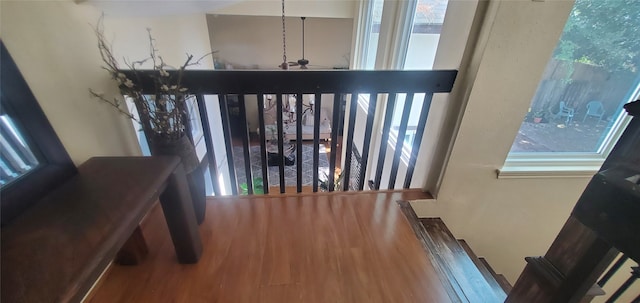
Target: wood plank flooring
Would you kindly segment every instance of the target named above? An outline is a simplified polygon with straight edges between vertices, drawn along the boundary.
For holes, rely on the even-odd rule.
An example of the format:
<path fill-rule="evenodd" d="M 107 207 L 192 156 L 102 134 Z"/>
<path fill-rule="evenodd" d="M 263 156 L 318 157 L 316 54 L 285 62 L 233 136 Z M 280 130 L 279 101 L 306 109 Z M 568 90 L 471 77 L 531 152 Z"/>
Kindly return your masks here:
<path fill-rule="evenodd" d="M 143 227 L 150 251 L 149 257 L 137 266 L 113 266 L 86 302 L 451 302 L 426 254 L 395 201 L 422 198 L 426 195 L 418 191 L 374 192 L 308 194 L 259 197 L 209 198 L 205 222 L 200 227 L 204 249 L 201 260 L 195 265 L 178 265 L 159 207 L 150 213 Z"/>

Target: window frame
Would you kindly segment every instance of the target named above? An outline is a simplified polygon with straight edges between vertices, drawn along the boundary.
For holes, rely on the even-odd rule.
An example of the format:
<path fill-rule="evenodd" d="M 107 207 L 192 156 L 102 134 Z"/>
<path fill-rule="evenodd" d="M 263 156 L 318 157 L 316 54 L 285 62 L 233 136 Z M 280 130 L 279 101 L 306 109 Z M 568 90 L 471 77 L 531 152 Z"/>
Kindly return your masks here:
<path fill-rule="evenodd" d="M 576 177 L 591 177 L 599 170 L 632 119 L 624 110 L 623 105 L 631 102 L 640 98 L 640 74 L 636 74 L 634 82 L 622 99 L 623 103 L 619 107 L 614 120 L 597 148 L 596 152 L 513 152 L 509 151 L 502 168 L 496 170 L 497 178 L 531 178 Z M 566 25 L 556 45 L 558 49 L 566 28 Z M 555 58 L 551 56 L 547 62 L 548 63 Z M 531 98 L 531 104 L 535 97 L 535 93 Z M 540 79 L 538 85 L 540 85 L 544 79 Z"/>
<path fill-rule="evenodd" d="M 533 178 L 566 177 L 592 177 L 600 168 L 631 120 L 624 110 L 621 110 L 608 133 L 596 152 L 545 152 L 509 153 L 502 168 L 497 170 L 497 178 Z M 638 94 L 637 89 L 633 96 Z M 634 100 L 632 97 L 629 101 Z"/>
<path fill-rule="evenodd" d="M 0 56 L 1 60 L 0 69 L 0 97 L 2 101 L 3 111 L 5 107 L 8 113 L 34 152 L 38 154 L 38 160 L 42 162 L 37 167 L 18 179 L 2 188 L 0 204 L 1 211 L 0 224 L 5 226 L 52 190 L 59 186 L 77 173 L 77 169 L 60 141 L 19 70 L 2 41 L 0 39 Z"/>
<path fill-rule="evenodd" d="M 414 21 L 419 0 L 399 1 L 385 1 L 383 3 L 382 15 L 374 62 L 374 69 L 378 70 L 391 69 L 403 70 L 405 66 L 413 29 Z M 449 0 L 445 13 L 445 19 L 455 20 L 456 17 L 463 16 L 469 17 L 469 27 L 457 25 L 452 27 L 453 21 L 448 26 L 446 20 L 442 24 L 442 30 L 436 51 L 436 56 L 433 68 L 450 68 L 459 69 L 462 61 L 462 52 L 457 56 L 452 56 L 448 58 L 437 58 L 438 49 L 456 46 L 461 49 L 465 47 L 471 28 L 471 22 L 480 2 L 474 0 L 469 2 L 473 4 L 473 13 L 469 16 L 465 11 L 469 7 L 452 6 Z M 371 15 L 373 0 L 361 1 L 354 36 L 352 68 L 365 70 L 368 46 L 370 39 Z M 371 145 L 387 144 L 387 154 L 396 152 L 397 133 L 390 130 L 387 142 L 379 142 L 382 137 L 382 114 L 377 111 L 374 123 L 374 129 L 378 129 L 377 136 L 372 137 L 375 142 Z M 428 152 L 432 151 L 422 142 L 416 165 L 421 165 L 420 161 L 424 161 L 426 154 L 429 158 L 424 165 L 436 165 L 434 156 Z M 413 144 L 403 142 L 400 160 L 402 168 L 408 166 Z M 368 112 L 369 102 L 368 94 L 361 94 L 357 101 L 357 109 Z M 369 161 L 366 172 L 371 175 L 376 169 L 374 161 Z M 388 97 L 381 95 L 378 98 L 378 106 L 384 108 Z M 457 43 L 456 39 L 451 38 L 457 35 L 464 38 L 463 44 Z M 442 43 L 442 36 L 446 33 L 446 43 Z M 447 151 L 431 150 L 436 153 L 448 153 Z M 412 183 L 416 184 L 421 180 L 415 177 Z M 419 131 L 426 132 L 428 127 Z M 452 60 L 456 62 L 453 68 Z M 430 115 L 434 114 L 431 108 Z"/>

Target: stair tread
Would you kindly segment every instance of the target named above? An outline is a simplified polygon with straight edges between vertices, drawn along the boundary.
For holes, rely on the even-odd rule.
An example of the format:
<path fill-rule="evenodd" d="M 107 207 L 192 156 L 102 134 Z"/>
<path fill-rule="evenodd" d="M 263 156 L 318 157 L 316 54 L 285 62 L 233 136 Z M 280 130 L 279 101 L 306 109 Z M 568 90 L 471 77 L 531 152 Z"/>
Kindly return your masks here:
<path fill-rule="evenodd" d="M 452 234 L 440 218 L 421 218 L 420 221 L 423 226 L 434 243 L 435 247 L 432 248 L 443 264 L 449 271 L 452 277 L 462 290 L 466 298 L 470 302 L 503 302 L 507 295 L 494 279 L 487 279 L 473 260 Z"/>
<path fill-rule="evenodd" d="M 506 281 L 505 277 L 496 273 L 486 261 L 486 259 L 478 257 L 473 251 L 465 240 L 458 240 L 459 243 L 467 253 L 474 263 L 491 286 L 495 289 L 499 288 L 506 293 L 509 291 L 504 287 L 500 281 L 500 276 Z"/>
<path fill-rule="evenodd" d="M 508 294 L 511 291 L 512 287 L 511 283 L 508 280 L 503 274 L 498 274 L 498 278 L 497 280 L 500 285 L 505 292 L 506 293 Z"/>
<path fill-rule="evenodd" d="M 495 271 L 484 257 L 478 257 L 479 261 L 483 264 L 495 279 L 502 289 L 508 294 L 511 290 L 512 286 L 509 282 L 504 275 L 496 273 Z"/>

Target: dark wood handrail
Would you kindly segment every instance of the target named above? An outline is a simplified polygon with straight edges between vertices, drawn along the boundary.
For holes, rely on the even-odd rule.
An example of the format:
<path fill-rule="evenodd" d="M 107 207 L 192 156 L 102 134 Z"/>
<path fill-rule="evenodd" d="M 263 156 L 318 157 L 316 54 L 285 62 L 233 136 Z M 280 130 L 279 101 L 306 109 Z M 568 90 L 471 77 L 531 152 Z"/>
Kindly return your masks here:
<path fill-rule="evenodd" d="M 457 70 L 403 71 L 388 70 L 382 71 L 338 70 L 316 71 L 264 71 L 248 70 L 244 71 L 230 70 L 189 70 L 184 72 L 182 82 L 191 94 L 250 94 L 271 93 L 276 94 L 299 93 L 303 94 L 320 93 L 350 93 L 354 92 L 363 93 L 375 92 L 382 93 L 435 93 L 450 92 L 457 74 Z M 140 80 L 144 93 L 155 93 L 155 87 L 151 78 L 143 76 Z M 122 70 L 129 78 L 134 79 L 134 72 L 129 70 Z M 137 72 L 142 75 L 155 73 L 150 70 L 142 70 Z M 170 72 L 173 76 L 177 72 Z"/>
<path fill-rule="evenodd" d="M 252 195 L 254 191 L 252 174 L 259 174 L 251 170 L 250 140 L 246 126 L 248 122 L 244 96 L 253 95 L 257 96 L 260 136 L 260 156 L 263 168 L 262 178 L 266 192 L 270 183 L 275 184 L 277 179 L 269 180 L 266 164 L 278 165 L 280 192 L 285 192 L 285 162 L 296 161 L 296 191 L 302 192 L 302 160 L 303 150 L 302 139 L 303 95 L 315 95 L 315 104 L 313 134 L 314 149 L 313 174 L 313 190 L 317 192 L 319 179 L 318 170 L 318 153 L 321 103 L 323 94 L 332 94 L 333 103 L 329 129 L 331 142 L 330 149 L 336 151 L 344 120 L 349 121 L 349 128 L 346 132 L 346 152 L 341 189 L 345 190 L 354 189 L 363 190 L 367 163 L 376 163 L 376 189 L 380 187 L 379 180 L 383 170 L 387 144 L 377 142 L 378 146 L 370 146 L 374 133 L 374 118 L 377 112 L 385 117 L 382 142 L 387 142 L 396 101 L 404 100 L 402 124 L 404 128 L 398 131 L 395 152 L 389 154 L 393 159 L 390 172 L 389 188 L 394 188 L 399 170 L 405 136 L 414 96 L 417 102 L 423 102 L 417 126 L 421 128 L 418 132 L 424 132 L 430 104 L 434 93 L 447 93 L 451 91 L 457 74 L 455 70 L 400 71 L 390 70 L 382 71 L 338 70 L 275 71 L 237 70 L 189 70 L 181 74 L 182 86 L 186 88 L 186 94 L 198 95 L 202 101 L 204 95 L 218 95 L 223 137 L 216 140 L 225 142 L 231 192 L 237 194 L 237 186 L 241 184 L 236 173 L 240 173 L 240 180 L 246 179 L 246 192 Z M 275 159 L 273 153 L 266 150 L 265 143 L 265 139 L 264 98 L 268 95 L 275 95 L 278 153 L 280 159 Z M 287 134 L 283 128 L 283 108 L 289 110 L 289 100 L 284 100 L 283 95 L 296 96 L 296 110 L 288 113 L 296 119 L 289 119 L 288 131 L 295 130 L 295 157 L 285 159 L 283 140 L 292 138 L 291 133 Z M 153 70 L 123 71 L 129 78 L 136 79 L 144 94 L 155 94 L 156 87 L 153 78 L 157 76 Z M 235 123 L 243 137 L 244 176 L 241 170 L 235 171 L 231 125 Z M 345 117 L 344 106 L 349 99 L 350 109 L 359 108 L 360 95 L 369 95 L 367 104 L 363 109 L 367 119 L 362 124 L 364 131 L 361 136 L 355 136 L 356 110 L 352 111 Z M 328 173 L 326 177 L 327 191 L 333 191 L 339 182 L 335 173 L 337 154 L 333 151 L 329 158 Z M 361 148 L 362 158 L 357 162 L 363 169 L 359 171 L 356 181 L 351 180 L 352 149 Z M 420 140 L 411 145 L 412 152 L 409 161 L 414 167 L 420 145 Z M 382 160 L 369 162 L 368 156 L 371 148 L 375 150 L 381 149 Z M 403 187 L 409 189 L 414 169 L 406 169 Z M 210 170 L 212 180 L 218 180 L 216 170 Z M 237 104 L 237 112 L 231 112 L 231 103 Z M 204 129 L 205 138 L 211 136 L 210 129 Z M 177 71 L 172 71 L 170 76 L 177 77 Z M 271 160 L 265 161 L 267 152 Z M 200 106 L 208 106 L 203 102 L 199 102 Z M 422 139 L 421 133 L 415 137 Z M 386 110 L 382 107 L 387 103 Z"/>

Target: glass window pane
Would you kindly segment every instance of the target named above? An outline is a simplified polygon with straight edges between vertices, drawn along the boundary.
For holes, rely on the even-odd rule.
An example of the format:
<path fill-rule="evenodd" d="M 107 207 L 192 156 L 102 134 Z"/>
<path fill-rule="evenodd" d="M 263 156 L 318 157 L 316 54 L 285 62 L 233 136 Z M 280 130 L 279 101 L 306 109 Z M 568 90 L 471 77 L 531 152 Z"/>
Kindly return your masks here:
<path fill-rule="evenodd" d="M 448 0 L 419 0 L 417 4 L 413 22 L 407 51 L 404 63 L 404 70 L 419 70 L 432 69 L 443 23 L 448 3 Z M 410 153 L 416 132 L 425 130 L 416 130 L 425 93 L 414 94 L 412 101 L 406 134 L 403 139 L 406 153 Z M 402 94 L 398 96 L 392 121 L 391 134 L 391 140 L 396 140 L 397 137 L 406 95 Z"/>
<path fill-rule="evenodd" d="M 40 163 L 34 154 L 33 150 L 28 146 L 23 136 L 8 115 L 0 115 L 0 189 L 36 168 Z"/>
<path fill-rule="evenodd" d="M 404 70 L 417 70 L 432 69 L 443 23 L 448 3 L 448 0 L 419 0 L 417 4 L 407 51 L 404 66 Z"/>
<path fill-rule="evenodd" d="M 640 8 L 634 0 L 577 0 L 565 26 L 563 33 L 547 66 L 527 114 L 512 146 L 511 153 L 532 152 L 564 152 L 595 153 L 601 150 L 602 145 L 622 111 L 622 106 L 637 96 L 640 80 L 640 36 L 637 31 L 640 26 Z"/>
<path fill-rule="evenodd" d="M 363 69 L 369 70 L 373 70 L 375 68 L 375 64 L 381 24 L 384 0 L 374 0 L 372 4 L 371 13 L 371 20 L 369 28 L 367 33 L 366 44 L 364 48 L 365 53 L 363 65 Z"/>

